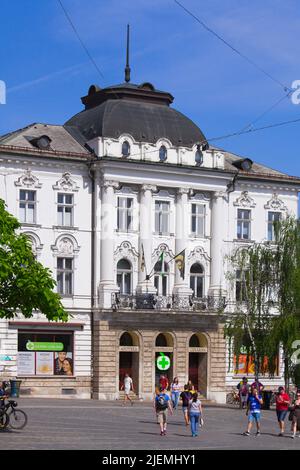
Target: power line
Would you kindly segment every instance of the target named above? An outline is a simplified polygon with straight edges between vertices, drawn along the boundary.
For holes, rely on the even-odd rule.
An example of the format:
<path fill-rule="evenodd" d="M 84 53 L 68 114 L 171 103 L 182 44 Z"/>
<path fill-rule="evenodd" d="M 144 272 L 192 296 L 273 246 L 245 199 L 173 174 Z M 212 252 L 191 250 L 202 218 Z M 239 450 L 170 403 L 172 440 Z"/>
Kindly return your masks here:
<path fill-rule="evenodd" d="M 264 130 L 272 128 L 280 127 L 286 125 L 298 122 L 300 122 L 300 118 L 297 119 L 273 123 L 265 126 L 254 128 L 247 129 L 228 134 L 223 135 L 205 139 L 197 143 L 199 145 L 206 144 L 204 143 L 210 142 L 227 139 L 227 138 L 239 136 L 245 134 L 249 134 L 255 132 Z M 151 150 L 144 152 L 145 155 L 148 154 L 159 152 L 159 149 L 153 149 L 155 150 Z M 140 153 L 130 154 L 131 157 L 140 155 Z"/>
<path fill-rule="evenodd" d="M 273 110 L 276 107 L 284 100 L 287 98 L 289 98 L 293 91 L 292 90 L 290 91 L 278 100 L 271 106 L 268 108 L 261 114 L 255 119 L 241 129 L 241 133 L 242 132 L 246 129 L 253 126 L 253 124 L 254 124 L 263 117 L 269 112 Z"/>
<path fill-rule="evenodd" d="M 188 14 L 192 17 L 204 28 L 210 33 L 216 37 L 234 52 L 237 54 L 257 69 L 265 75 L 270 79 L 279 85 L 283 88 L 285 92 L 290 91 L 291 89 L 278 80 L 268 72 L 251 59 L 237 49 L 217 33 L 213 29 L 208 26 L 194 14 L 183 5 L 177 0 L 173 1 L 180 7 Z"/>
<path fill-rule="evenodd" d="M 88 57 L 94 66 L 101 77 L 103 79 L 104 79 L 104 75 L 103 74 L 99 68 L 95 61 L 91 55 L 88 49 L 82 40 L 70 16 L 64 6 L 61 0 L 57 0 L 61 7 L 67 19 L 71 26 L 81 45 Z"/>

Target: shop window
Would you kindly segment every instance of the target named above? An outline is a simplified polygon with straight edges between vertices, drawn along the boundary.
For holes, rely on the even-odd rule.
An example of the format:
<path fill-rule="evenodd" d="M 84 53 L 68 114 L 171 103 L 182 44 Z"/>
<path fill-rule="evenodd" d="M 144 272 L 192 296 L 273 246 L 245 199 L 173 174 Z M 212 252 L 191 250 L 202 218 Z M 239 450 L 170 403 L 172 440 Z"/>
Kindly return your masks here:
<path fill-rule="evenodd" d="M 73 332 L 66 333 L 62 332 L 51 333 L 45 332 L 24 332 L 19 331 L 18 336 L 18 359 L 17 364 L 18 372 L 18 376 L 51 376 L 55 375 L 66 376 L 74 376 L 73 349 Z"/>

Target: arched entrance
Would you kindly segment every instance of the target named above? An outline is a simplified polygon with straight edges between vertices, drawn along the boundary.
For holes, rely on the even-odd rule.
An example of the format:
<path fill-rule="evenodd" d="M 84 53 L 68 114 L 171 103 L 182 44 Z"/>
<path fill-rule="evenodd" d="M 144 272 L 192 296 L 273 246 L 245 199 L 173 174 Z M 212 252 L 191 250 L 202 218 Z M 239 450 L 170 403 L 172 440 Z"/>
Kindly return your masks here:
<path fill-rule="evenodd" d="M 140 352 L 139 343 L 139 339 L 137 334 L 133 332 L 125 332 L 120 336 L 119 351 L 119 391 L 123 383 L 126 372 L 132 378 L 135 392 L 139 396 L 139 350 Z"/>
<path fill-rule="evenodd" d="M 203 334 L 199 333 L 200 334 L 193 334 L 189 341 L 189 365 L 188 370 L 189 374 L 189 380 L 191 380 L 196 389 L 205 397 L 207 397 L 207 388 L 208 358 L 208 343 L 206 338 Z"/>
<path fill-rule="evenodd" d="M 174 361 L 174 343 L 172 335 L 169 333 L 161 333 L 156 337 L 155 346 L 155 387 L 159 387 L 159 380 L 161 375 L 167 376 L 170 385 L 173 379 Z M 157 364 L 157 359 L 164 354 L 169 357 L 171 362 L 170 368 L 166 370 L 162 370 L 158 369 Z"/>

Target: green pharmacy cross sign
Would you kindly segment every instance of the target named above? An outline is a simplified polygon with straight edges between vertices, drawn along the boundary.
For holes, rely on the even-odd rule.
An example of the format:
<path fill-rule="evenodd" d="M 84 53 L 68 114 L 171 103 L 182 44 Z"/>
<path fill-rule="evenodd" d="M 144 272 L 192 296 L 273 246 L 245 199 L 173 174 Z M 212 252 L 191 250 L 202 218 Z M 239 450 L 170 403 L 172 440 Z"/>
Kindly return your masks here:
<path fill-rule="evenodd" d="M 29 339 L 26 344 L 26 349 L 29 351 L 63 351 L 64 347 L 63 343 L 59 342 L 31 342 Z"/>
<path fill-rule="evenodd" d="M 169 369 L 171 364 L 171 362 L 170 358 L 163 353 L 160 353 L 160 356 L 157 358 L 156 363 L 158 369 L 164 371 Z"/>

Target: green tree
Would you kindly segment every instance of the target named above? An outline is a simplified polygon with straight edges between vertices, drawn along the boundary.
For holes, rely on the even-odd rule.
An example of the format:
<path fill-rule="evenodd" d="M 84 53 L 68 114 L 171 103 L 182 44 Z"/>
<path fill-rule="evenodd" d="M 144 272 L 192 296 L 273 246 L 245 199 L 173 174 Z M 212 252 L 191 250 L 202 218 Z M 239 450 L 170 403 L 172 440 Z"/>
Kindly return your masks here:
<path fill-rule="evenodd" d="M 291 377 L 295 380 L 294 373 L 299 374 L 299 368 L 293 363 L 294 346 L 294 342 L 300 339 L 300 222 L 291 216 L 275 225 L 276 242 L 276 250 L 274 259 L 275 267 L 277 292 L 276 299 L 278 315 L 274 316 L 272 320 L 271 333 L 268 338 L 269 356 L 273 359 L 278 352 L 279 347 L 282 347 L 284 364 L 285 385 L 288 390 Z"/>
<path fill-rule="evenodd" d="M 52 291 L 56 284 L 51 275 L 51 271 L 35 260 L 31 247 L 29 239 L 25 235 L 16 233 L 20 226 L 17 219 L 7 212 L 4 201 L 0 199 L 0 318 L 13 318 L 15 314 L 19 311 L 27 318 L 31 317 L 34 311 L 38 310 L 44 314 L 49 320 L 57 320 L 68 321 L 68 315 L 64 309 L 59 295 Z"/>
<path fill-rule="evenodd" d="M 273 261 L 274 255 L 272 251 L 266 246 L 259 244 L 254 244 L 241 250 L 237 250 L 229 259 L 233 270 L 228 276 L 235 284 L 236 280 L 236 273 L 239 272 L 239 297 L 235 305 L 235 310 L 231 315 L 225 327 L 225 335 L 230 339 L 230 344 L 236 357 L 236 367 L 242 347 L 247 355 L 247 361 L 249 361 L 250 356 L 254 358 L 255 372 L 256 379 L 262 370 L 264 358 L 268 349 L 266 343 L 266 339 L 269 334 L 272 321 L 271 309 L 273 304 L 270 301 L 274 286 L 274 276 Z M 270 362 L 269 367 L 271 371 L 275 369 L 275 364 Z"/>

